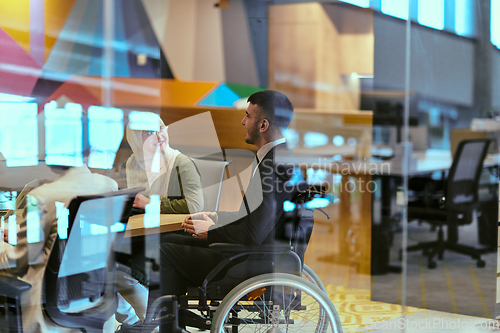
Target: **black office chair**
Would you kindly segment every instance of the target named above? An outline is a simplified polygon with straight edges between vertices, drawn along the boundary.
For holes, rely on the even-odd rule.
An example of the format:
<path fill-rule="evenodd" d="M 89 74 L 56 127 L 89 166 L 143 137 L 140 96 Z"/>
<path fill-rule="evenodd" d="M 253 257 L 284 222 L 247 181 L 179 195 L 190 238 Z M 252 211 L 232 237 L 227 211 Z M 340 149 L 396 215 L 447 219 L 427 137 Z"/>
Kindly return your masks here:
<path fill-rule="evenodd" d="M 446 250 L 468 255 L 477 260 L 477 267 L 485 267 L 485 262 L 481 259 L 481 255 L 492 250 L 487 248 L 477 248 L 458 243 L 458 226 L 469 224 L 473 221 L 473 213 L 478 203 L 478 184 L 484 160 L 491 140 L 487 139 L 477 139 L 475 140 L 465 140 L 460 142 L 457 149 L 447 178 L 444 184 L 442 192 L 436 191 L 438 182 L 429 181 L 426 185 L 427 190 L 424 198 L 408 204 L 408 221 L 415 220 L 424 221 L 438 228 L 438 240 L 430 242 L 422 242 L 414 246 L 408 247 L 406 251 L 414 251 L 423 250 L 423 255 L 428 257 L 428 268 L 436 268 L 436 262 L 432 259 L 437 255 L 441 261 Z M 443 228 L 446 224 L 448 237 L 444 240 Z"/>
<path fill-rule="evenodd" d="M 212 244 L 210 248 L 228 256 L 211 271 L 201 286 L 194 288 L 188 288 L 188 296 L 181 296 L 178 305 L 175 296 L 164 296 L 155 301 L 148 314 L 145 324 L 149 330 L 160 323 L 172 325 L 173 332 L 183 332 L 176 324 L 178 309 L 198 310 L 201 316 L 190 312 L 185 320 L 186 326 L 196 327 L 202 330 L 210 329 L 211 333 L 232 332 L 315 332 L 319 333 L 334 332 L 342 332 L 341 324 L 334 306 L 328 298 L 324 287 L 315 274 L 303 264 L 303 256 L 311 233 L 314 220 L 313 211 L 305 208 L 305 203 L 312 199 L 313 195 L 306 184 L 302 182 L 298 196 L 294 199 L 295 209 L 286 212 L 288 220 L 277 232 L 279 242 L 273 245 L 249 246 L 234 244 Z"/>
<path fill-rule="evenodd" d="M 68 231 L 66 236 L 59 231 L 45 268 L 44 281 L 44 290 L 45 300 L 42 300 L 44 314 L 56 324 L 64 327 L 77 328 L 90 332 L 102 332 L 104 325 L 116 311 L 115 270 L 116 266 L 112 250 L 116 232 L 123 228 L 123 224 L 127 221 L 135 195 L 142 189 L 129 189 L 100 195 L 80 196 L 72 200 L 69 206 Z M 32 288 L 29 284 L 12 277 L 0 276 L 0 294 L 6 301 L 4 307 L 0 307 L 0 312 L 7 320 L 10 332 L 23 332 L 21 319 L 21 306 L 20 301 L 22 293 Z"/>

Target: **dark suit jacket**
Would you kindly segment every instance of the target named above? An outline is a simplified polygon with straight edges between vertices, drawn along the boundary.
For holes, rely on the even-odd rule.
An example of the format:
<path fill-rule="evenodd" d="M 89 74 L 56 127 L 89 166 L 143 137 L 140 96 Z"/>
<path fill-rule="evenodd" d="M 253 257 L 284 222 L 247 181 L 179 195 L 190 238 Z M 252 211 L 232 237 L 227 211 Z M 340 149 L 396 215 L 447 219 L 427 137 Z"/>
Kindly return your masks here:
<path fill-rule="evenodd" d="M 287 147 L 285 142 L 276 146 L 268 152 L 259 165 L 258 170 L 251 179 L 242 204 L 238 212 L 218 212 L 218 223 L 210 228 L 208 232 L 208 243 L 232 243 L 250 245 L 271 244 L 275 243 L 276 230 L 281 228 L 286 219 L 283 213 L 283 203 L 287 200 L 292 200 L 298 191 L 287 186 L 287 182 L 292 178 L 300 177 L 296 168 L 297 164 L 292 152 Z M 249 213 L 244 202 L 248 203 Z"/>

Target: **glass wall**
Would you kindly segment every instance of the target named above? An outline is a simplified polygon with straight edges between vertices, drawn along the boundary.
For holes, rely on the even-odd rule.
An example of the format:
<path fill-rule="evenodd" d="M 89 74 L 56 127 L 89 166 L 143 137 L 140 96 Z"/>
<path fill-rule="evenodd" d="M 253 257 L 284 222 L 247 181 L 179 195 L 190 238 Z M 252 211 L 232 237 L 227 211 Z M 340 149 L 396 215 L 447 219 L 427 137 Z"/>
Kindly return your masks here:
<path fill-rule="evenodd" d="M 484 320 L 497 317 L 496 295 L 498 196 L 497 129 L 495 94 L 498 50 L 495 46 L 495 1 L 380 1 L 349 1 L 320 3 L 277 1 L 269 10 L 269 87 L 285 92 L 308 116 L 300 121 L 297 113 L 293 133 L 300 138 L 294 152 L 304 163 L 309 181 L 328 185 L 333 201 L 325 210 L 333 219 L 329 219 L 318 213 L 315 217 L 315 227 L 305 261 L 331 289 L 330 297 L 341 312 L 344 329 L 402 328 L 396 320 L 403 316 L 403 323 L 419 323 L 427 319 L 443 324 L 439 328 L 452 330 L 465 315 L 474 316 L 462 325 L 495 325 Z M 363 134 L 334 117 L 348 110 L 356 110 L 372 117 L 371 158 L 363 157 Z M 367 205 L 371 244 L 366 247 L 363 223 Z M 363 258 L 370 258 L 370 278 L 364 269 Z M 359 105 L 342 96 L 349 93 Z M 367 202 L 362 190 L 370 192 Z M 358 85 L 351 85 L 355 73 Z M 485 141 L 489 145 L 487 151 L 481 146 Z M 358 144 L 350 146 L 346 138 Z M 313 121 L 319 113 L 321 121 Z"/>
<path fill-rule="evenodd" d="M 290 125 L 275 135 L 284 137 L 293 156 L 294 168 L 308 181 L 311 203 L 279 202 L 279 215 L 292 220 L 301 206 L 315 217 L 297 248 L 305 249 L 303 276 L 319 288 L 317 299 L 329 299 L 338 311 L 344 331 L 366 331 L 379 328 L 406 328 L 431 320 L 445 330 L 495 324 L 486 320 L 500 316 L 498 305 L 498 164 L 500 99 L 495 93 L 500 87 L 498 0 L 344 0 L 340 1 L 166 0 L 24 0 L 0 2 L 0 232 L 4 241 L 0 247 L 0 274 L 16 277 L 33 286 L 23 299 L 22 329 L 27 332 L 63 324 L 51 314 L 42 315 L 42 305 L 64 315 L 115 297 L 120 305 L 114 316 L 106 311 L 106 331 L 144 319 L 147 303 L 160 295 L 160 257 L 158 248 L 164 221 L 177 222 L 177 231 L 187 214 L 202 211 L 237 211 L 242 207 L 247 210 L 228 222 L 240 221 L 261 204 L 242 200 L 255 174 L 259 146 L 252 139 L 247 113 L 249 95 L 269 88 L 287 95 L 295 110 Z M 70 203 L 76 196 L 101 194 L 139 186 L 131 223 L 122 220 L 123 196 L 88 202 L 77 215 Z M 48 266 L 55 274 L 55 298 L 44 299 Z M 139 286 L 138 302 L 126 308 L 129 277 Z M 107 275 L 112 260 L 120 263 L 116 279 Z M 288 225 L 282 231 L 288 245 L 296 230 Z M 207 161 L 217 163 L 217 172 L 207 173 Z M 212 320 L 214 312 L 206 311 L 202 321 Z M 275 308 L 287 322 L 293 316 Z M 270 295 L 262 291 L 257 298 Z"/>
<path fill-rule="evenodd" d="M 15 277 L 2 283 L 2 304 L 12 304 L 17 278 L 31 285 L 30 290 L 22 294 L 22 312 L 2 305 L 0 309 L 0 321 L 13 331 L 52 331 L 57 326 L 71 326 L 71 313 L 93 308 L 95 312 L 73 322 L 75 326 L 84 325 L 100 312 L 110 316 L 115 313 L 104 310 L 102 305 L 116 302 L 115 287 L 123 292 L 124 284 L 114 280 L 115 250 L 122 256 L 132 255 L 130 238 L 124 238 L 124 197 L 114 197 L 81 203 L 80 211 L 72 200 L 77 196 L 98 195 L 141 185 L 126 178 L 126 166 L 132 155 L 131 145 L 126 136 L 127 127 L 132 127 L 132 132 L 152 131 L 159 132 L 161 107 L 161 78 L 173 78 L 146 10 L 150 9 L 135 1 L 98 0 L 94 1 L 26 1 L 15 2 L 5 1 L 1 3 L 0 46 L 0 212 L 2 241 L 0 252 L 0 274 Z M 158 242 L 158 234 L 146 239 L 150 246 L 142 251 L 149 254 Z M 155 121 L 148 124 L 139 120 L 144 115 L 157 114 Z M 143 127 L 131 126 L 132 113 L 136 115 Z M 105 330 L 114 331 L 114 320 L 106 323 Z M 46 314 L 42 314 L 42 307 L 48 309 Z"/>
<path fill-rule="evenodd" d="M 408 17 L 419 19 L 405 22 L 385 16 L 377 16 L 375 50 L 375 85 L 383 89 L 403 89 L 404 93 L 399 110 L 402 114 L 401 135 L 391 136 L 399 138 L 391 144 L 396 148 L 393 159 L 397 158 L 397 149 L 401 149 L 402 171 L 394 170 L 395 175 L 382 180 L 390 194 L 373 197 L 384 207 L 388 202 L 390 206 L 383 214 L 382 232 L 372 235 L 372 249 L 378 243 L 389 256 L 389 265 L 377 273 L 372 269 L 372 300 L 407 305 L 407 319 L 437 318 L 441 323 L 445 320 L 436 313 L 419 311 L 415 309 L 439 310 L 447 313 L 470 316 L 494 319 L 498 314 L 495 306 L 497 286 L 493 278 L 497 270 L 497 228 L 498 214 L 496 204 L 498 200 L 497 125 L 495 113 L 497 102 L 494 98 L 495 80 L 497 50 L 490 40 L 490 13 L 494 7 L 491 1 L 467 2 L 428 2 L 410 1 Z M 437 17 L 423 18 L 430 5 L 445 8 L 432 11 L 433 15 L 440 13 L 440 25 Z M 438 31 L 447 28 L 454 19 L 456 34 Z M 373 133 L 379 135 L 389 130 L 383 125 Z M 381 142 L 375 145 L 384 145 L 388 142 L 379 136 Z M 484 141 L 489 144 L 482 155 Z M 374 119 L 381 108 L 375 107 Z M 378 47 L 376 42 L 380 40 L 384 48 Z M 467 325 L 475 324 L 472 319 Z M 384 265 L 382 259 L 377 264 Z"/>

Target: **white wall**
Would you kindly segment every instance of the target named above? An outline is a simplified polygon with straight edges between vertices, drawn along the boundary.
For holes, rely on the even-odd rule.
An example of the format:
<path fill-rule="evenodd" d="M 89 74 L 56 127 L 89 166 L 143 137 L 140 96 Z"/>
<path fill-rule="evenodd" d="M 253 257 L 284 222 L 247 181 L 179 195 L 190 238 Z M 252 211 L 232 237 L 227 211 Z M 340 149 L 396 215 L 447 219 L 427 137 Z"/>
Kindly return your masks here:
<path fill-rule="evenodd" d="M 227 80 L 229 82 L 252 85 L 259 85 L 259 81 L 257 73 L 257 67 L 253 49 L 247 15 L 244 5 L 242 0 L 231 0 L 229 8 L 222 10 L 222 17 L 224 44 L 225 64 Z"/>
<path fill-rule="evenodd" d="M 214 1 L 200 0 L 142 0 L 147 14 L 153 26 L 154 31 L 165 54 L 175 78 L 184 81 L 225 81 L 225 72 L 222 33 L 221 9 L 214 7 Z"/>

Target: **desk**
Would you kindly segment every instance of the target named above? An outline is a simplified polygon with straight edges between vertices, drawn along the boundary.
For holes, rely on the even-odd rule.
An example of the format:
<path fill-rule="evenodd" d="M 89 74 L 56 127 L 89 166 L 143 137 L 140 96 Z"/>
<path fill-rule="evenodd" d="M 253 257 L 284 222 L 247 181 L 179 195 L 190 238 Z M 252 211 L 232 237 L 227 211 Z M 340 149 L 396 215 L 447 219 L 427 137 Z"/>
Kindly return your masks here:
<path fill-rule="evenodd" d="M 391 193 L 387 190 L 390 185 L 391 178 L 400 179 L 405 175 L 400 163 L 393 160 L 386 160 L 382 161 L 373 159 L 365 162 L 355 161 L 334 161 L 333 158 L 316 158 L 316 164 L 312 163 L 312 157 L 303 155 L 306 162 L 310 167 L 324 169 L 332 173 L 336 173 L 344 175 L 357 175 L 359 176 L 368 174 L 381 179 L 382 206 L 381 216 L 385 216 L 390 215 L 386 208 L 390 207 Z M 449 150 L 433 149 L 429 149 L 424 152 L 414 152 L 413 156 L 417 157 L 417 166 L 408 170 L 407 174 L 409 177 L 441 171 L 443 173 L 451 167 L 453 160 Z M 483 168 L 491 168 L 500 165 L 500 154 L 488 154 L 483 164 Z"/>
<path fill-rule="evenodd" d="M 449 150 L 435 149 L 429 149 L 423 152 L 419 151 L 413 152 L 413 156 L 417 157 L 417 168 L 408 170 L 408 175 L 412 176 L 424 173 L 439 171 L 445 171 L 449 169 L 453 161 L 451 154 Z M 485 159 L 483 166 L 485 168 L 492 167 L 500 164 L 500 154 L 488 154 Z M 404 171 L 400 168 L 391 168 L 391 172 L 390 175 L 397 176 L 402 176 Z M 389 166 L 393 164 L 392 160 L 387 160 L 382 163 L 389 163 Z M 384 173 L 381 175 L 388 175 Z"/>
<path fill-rule="evenodd" d="M 403 178 L 403 169 L 395 166 L 399 163 L 389 160 L 379 160 L 371 159 L 364 161 L 342 160 L 334 160 L 331 150 L 317 148 L 310 149 L 294 149 L 294 154 L 298 161 L 300 167 L 304 170 L 309 168 L 326 170 L 330 173 L 342 175 L 339 209 L 338 228 L 340 236 L 338 239 L 340 256 L 346 257 L 351 253 L 360 253 L 359 263 L 360 261 L 359 272 L 370 274 L 370 262 L 374 260 L 370 248 L 371 240 L 376 239 L 376 235 L 371 235 L 371 227 L 380 221 L 372 219 L 378 215 L 387 218 L 391 213 L 390 209 L 392 196 L 395 192 L 389 190 L 391 181 Z M 424 152 L 413 152 L 417 159 L 417 167 L 408 171 L 408 176 L 416 176 L 431 173 L 437 171 L 443 173 L 451 167 L 452 159 L 449 150 L 429 149 Z M 355 184 L 363 187 L 361 192 L 359 208 L 354 214 L 351 203 L 352 198 L 344 186 L 350 177 L 354 177 L 361 182 Z M 380 178 L 379 190 L 382 195 L 380 209 L 373 205 L 372 194 L 366 186 L 372 178 Z M 484 167 L 490 168 L 500 163 L 500 155 L 488 155 L 484 162 Z M 331 256 L 335 263 L 350 264 L 346 261 Z M 351 236 L 354 230 L 357 238 L 353 241 Z M 350 237 L 348 242 L 344 241 L 347 237 Z"/>
<path fill-rule="evenodd" d="M 141 236 L 158 233 L 168 232 L 182 230 L 181 225 L 185 218 L 191 214 L 160 214 L 160 226 L 155 228 L 145 228 L 143 220 L 145 214 L 138 214 L 130 217 L 128 221 L 124 236 L 125 238 L 132 237 Z"/>
<path fill-rule="evenodd" d="M 294 154 L 302 165 L 302 163 L 311 167 L 324 169 L 336 173 L 341 173 L 343 170 L 350 169 L 350 173 L 359 174 L 368 173 L 372 175 L 401 177 L 403 173 L 401 166 L 392 159 L 388 160 L 383 160 L 371 159 L 366 161 L 344 160 L 337 161 L 332 158 L 333 154 L 338 154 L 338 150 L 321 149 L 321 147 L 308 149 L 302 148 L 293 150 Z M 450 168 L 453 160 L 449 150 L 437 149 L 429 149 L 425 151 L 417 151 L 413 152 L 413 156 L 417 157 L 417 164 L 416 168 L 408 170 L 408 175 L 412 176 L 420 174 L 438 171 L 445 171 Z M 488 154 L 484 162 L 484 167 L 492 167 L 500 164 L 500 154 Z"/>
<path fill-rule="evenodd" d="M 131 244 L 131 252 L 129 256 L 141 258 L 147 258 L 146 253 L 146 235 L 182 230 L 181 225 L 185 218 L 188 214 L 160 214 L 160 226 L 153 228 L 144 228 L 144 218 L 145 214 L 132 215 L 128 220 L 126 229 L 123 238 L 131 238 L 130 242 Z M 145 262 L 141 269 L 146 272 Z M 153 247 L 158 245 L 155 241 L 154 245 L 148 244 Z M 136 264 L 140 267 L 141 264 Z M 131 258 L 126 260 L 132 260 Z"/>
<path fill-rule="evenodd" d="M 426 178 L 425 174 L 430 174 L 434 172 L 440 172 L 443 181 L 445 178 L 445 173 L 452 166 L 453 160 L 449 151 L 437 150 L 429 150 L 424 153 L 417 153 L 413 155 L 418 158 L 416 167 L 410 168 L 407 172 L 403 172 L 402 168 L 390 168 L 392 162 L 388 160 L 389 168 L 385 167 L 385 172 L 381 172 L 376 176 L 381 179 L 381 186 L 380 190 L 381 194 L 380 224 L 379 228 L 380 232 L 380 236 L 383 240 L 384 235 L 392 234 L 394 223 L 398 220 L 392 219 L 392 199 L 394 188 L 390 186 L 401 182 L 401 179 L 408 175 L 408 178 L 422 175 Z M 458 242 L 459 226 L 455 224 L 448 224 L 446 231 L 447 233 L 446 242 L 450 244 L 454 244 Z M 497 154 L 488 154 L 483 163 L 483 168 L 492 168 L 500 164 L 500 156 Z M 376 245 L 383 243 L 374 235 L 372 242 Z M 392 269 L 396 267 L 387 266 L 389 271 L 398 271 Z M 416 181 L 421 182 L 423 177 L 419 177 Z M 384 269 L 381 269 L 379 273 L 384 273 Z M 380 261 L 381 267 L 385 264 Z M 391 171 L 387 173 L 388 168 Z"/>
<path fill-rule="evenodd" d="M 409 177 L 432 173 L 433 172 L 442 172 L 444 178 L 444 172 L 450 169 L 453 161 L 451 154 L 449 150 L 433 149 L 429 149 L 424 152 L 414 152 L 413 156 L 417 157 L 417 168 L 409 169 L 407 173 Z M 382 195 L 382 212 L 381 216 L 387 216 L 388 214 L 385 210 L 389 205 L 391 192 L 383 189 L 389 188 L 390 179 L 393 178 L 400 179 L 405 175 L 399 163 L 395 164 L 392 160 L 371 162 L 369 163 L 374 165 L 375 172 L 371 174 L 382 179 L 381 187 Z M 488 154 L 483 164 L 483 168 L 491 168 L 500 165 L 500 154 Z M 353 165 L 354 169 L 357 166 Z"/>

